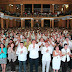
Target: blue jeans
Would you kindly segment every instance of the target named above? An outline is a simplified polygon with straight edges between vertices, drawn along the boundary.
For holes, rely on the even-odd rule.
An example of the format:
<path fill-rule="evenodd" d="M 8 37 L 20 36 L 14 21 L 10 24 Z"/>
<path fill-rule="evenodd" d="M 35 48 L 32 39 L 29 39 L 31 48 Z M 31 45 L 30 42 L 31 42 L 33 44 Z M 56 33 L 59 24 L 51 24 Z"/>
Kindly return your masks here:
<path fill-rule="evenodd" d="M 36 59 L 31 59 L 30 57 L 30 72 L 33 72 L 33 66 L 35 63 L 35 72 L 38 72 L 38 58 Z"/>
<path fill-rule="evenodd" d="M 23 63 L 24 72 L 26 72 L 26 61 L 19 61 L 19 72 L 22 72 L 22 65 Z"/>

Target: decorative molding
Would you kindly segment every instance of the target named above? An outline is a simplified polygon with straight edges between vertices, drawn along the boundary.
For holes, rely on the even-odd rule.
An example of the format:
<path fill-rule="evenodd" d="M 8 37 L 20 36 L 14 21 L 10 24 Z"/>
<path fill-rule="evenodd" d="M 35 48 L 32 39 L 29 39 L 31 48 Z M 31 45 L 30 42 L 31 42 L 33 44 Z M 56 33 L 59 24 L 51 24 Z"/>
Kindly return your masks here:
<path fill-rule="evenodd" d="M 54 5 L 56 4 L 51 4 Z"/>
<path fill-rule="evenodd" d="M 19 4 L 22 5 L 24 4 Z"/>
<path fill-rule="evenodd" d="M 1 13 L 1 18 L 4 18 L 4 13 Z"/>

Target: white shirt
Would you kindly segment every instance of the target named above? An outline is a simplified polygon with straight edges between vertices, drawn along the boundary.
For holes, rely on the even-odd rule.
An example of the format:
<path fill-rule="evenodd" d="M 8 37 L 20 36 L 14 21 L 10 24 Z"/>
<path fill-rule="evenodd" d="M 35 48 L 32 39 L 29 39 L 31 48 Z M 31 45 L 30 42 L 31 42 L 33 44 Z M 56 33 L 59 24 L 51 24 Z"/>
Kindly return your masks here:
<path fill-rule="evenodd" d="M 62 56 L 62 61 L 65 62 L 66 60 L 66 56 L 67 58 L 67 62 L 70 61 L 70 58 L 68 54 L 64 56 Z M 62 54 L 65 54 L 69 52 L 70 53 L 71 53 L 69 48 L 66 49 L 66 51 L 64 47 L 61 51 L 62 51 Z"/>
<path fill-rule="evenodd" d="M 37 44 L 40 46 L 41 46 L 39 49 L 41 52 L 42 48 L 41 44 L 43 43 L 44 46 L 45 44 L 45 42 L 42 42 L 41 41 Z"/>
<path fill-rule="evenodd" d="M 69 45 L 68 46 L 70 49 L 72 45 L 71 41 L 68 41 Z M 67 43 L 66 39 L 63 43 L 63 48 L 64 46 L 65 42 L 67 45 Z"/>
<path fill-rule="evenodd" d="M 31 36 L 31 39 L 35 39 L 35 35 L 33 33 Z"/>
<path fill-rule="evenodd" d="M 35 44 L 35 48 L 33 48 L 33 44 L 30 44 L 28 48 L 29 53 L 30 51 L 29 57 L 33 59 L 35 59 L 39 57 L 39 52 L 38 54 L 39 49 L 39 45 L 37 44 Z"/>
<path fill-rule="evenodd" d="M 43 47 L 42 50 L 42 55 L 43 53 L 42 60 L 43 61 L 50 61 L 51 59 L 51 51 L 52 51 L 50 47 L 46 48 L 47 47 Z M 46 52 L 47 48 L 49 50 L 50 51 Z"/>
<path fill-rule="evenodd" d="M 21 61 L 26 61 L 27 59 L 27 52 L 28 54 L 27 48 L 23 46 L 23 48 L 20 47 L 20 45 L 17 49 L 16 53 L 18 56 L 18 60 Z M 23 51 L 23 53 L 21 55 L 20 52 Z"/>
<path fill-rule="evenodd" d="M 20 46 L 20 42 L 19 44 L 18 41 L 14 44 L 19 46 L 16 47 L 19 47 Z"/>
<path fill-rule="evenodd" d="M 49 47 L 51 48 L 53 54 L 54 46 L 53 48 L 52 44 L 55 45 L 53 41 L 51 45 L 50 42 L 48 40 L 49 45 L 50 43 Z"/>

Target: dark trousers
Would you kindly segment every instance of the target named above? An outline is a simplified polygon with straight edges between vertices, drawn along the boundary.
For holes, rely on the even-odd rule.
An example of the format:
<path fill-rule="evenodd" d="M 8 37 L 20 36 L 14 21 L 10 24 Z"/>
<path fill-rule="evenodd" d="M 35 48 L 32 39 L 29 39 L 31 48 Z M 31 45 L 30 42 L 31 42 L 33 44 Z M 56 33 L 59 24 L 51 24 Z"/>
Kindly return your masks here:
<path fill-rule="evenodd" d="M 30 72 L 33 72 L 33 66 L 35 63 L 35 72 L 38 72 L 38 58 L 36 59 L 31 59 L 30 57 Z"/>
<path fill-rule="evenodd" d="M 42 65 L 42 55 L 40 50 L 39 53 L 39 65 Z"/>
<path fill-rule="evenodd" d="M 26 72 L 26 61 L 19 61 L 19 72 L 22 72 L 22 65 L 23 63 L 24 72 Z"/>
<path fill-rule="evenodd" d="M 11 71 L 15 71 L 15 65 L 16 63 L 12 61 L 10 62 L 11 70 Z"/>
<path fill-rule="evenodd" d="M 62 72 L 66 72 L 67 71 L 68 63 L 67 61 L 63 62 L 62 60 Z"/>

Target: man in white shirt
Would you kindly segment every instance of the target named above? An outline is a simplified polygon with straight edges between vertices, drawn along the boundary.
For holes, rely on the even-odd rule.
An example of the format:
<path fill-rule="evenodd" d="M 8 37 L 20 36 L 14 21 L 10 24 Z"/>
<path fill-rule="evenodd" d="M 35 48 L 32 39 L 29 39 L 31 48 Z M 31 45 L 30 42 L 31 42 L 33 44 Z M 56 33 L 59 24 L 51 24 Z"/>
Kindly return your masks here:
<path fill-rule="evenodd" d="M 42 48 L 42 55 L 43 53 L 42 60 L 42 72 L 45 72 L 45 65 L 46 67 L 46 72 L 49 72 L 50 63 L 51 59 L 51 55 L 52 51 L 50 47 L 49 46 L 48 42 L 46 42 L 45 47 Z"/>
<path fill-rule="evenodd" d="M 35 68 L 36 72 L 38 72 L 38 64 L 39 52 L 38 53 L 39 49 L 38 43 L 37 45 L 35 40 L 32 40 L 32 44 L 29 45 L 28 50 L 30 53 L 29 52 L 30 64 L 30 72 L 33 72 L 33 65 L 35 62 Z"/>
<path fill-rule="evenodd" d="M 68 45 L 66 44 L 64 44 L 64 48 L 60 51 L 62 51 L 62 72 L 66 72 L 67 70 L 68 63 L 70 60 L 70 52 L 71 54 L 69 47 L 68 49 Z"/>
<path fill-rule="evenodd" d="M 26 66 L 27 54 L 28 52 L 26 47 L 24 47 L 24 43 L 22 42 L 20 42 L 20 45 L 17 49 L 16 54 L 18 55 L 19 65 L 19 72 L 22 72 L 22 64 L 23 62 L 24 72 L 26 72 Z"/>
<path fill-rule="evenodd" d="M 45 39 L 41 38 L 39 44 L 38 42 L 39 48 L 39 62 L 41 66 L 42 62 L 41 59 L 42 61 L 42 56 L 41 51 L 45 44 L 44 40 Z"/>
<path fill-rule="evenodd" d="M 68 48 L 71 48 L 72 44 L 68 37 L 66 37 L 64 42 L 63 43 L 63 48 L 65 43 L 68 45 Z"/>

